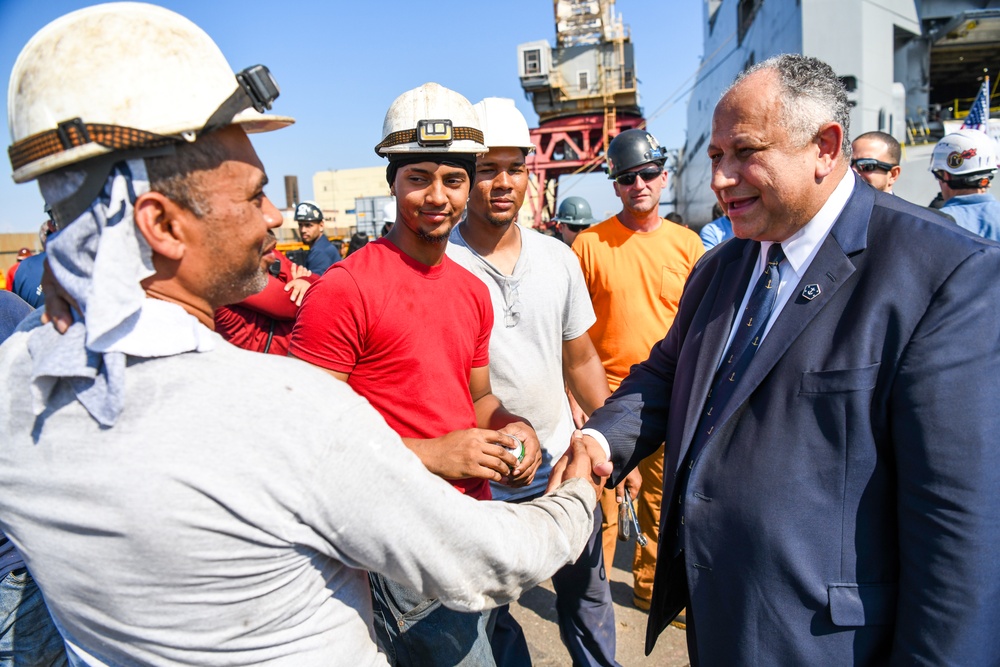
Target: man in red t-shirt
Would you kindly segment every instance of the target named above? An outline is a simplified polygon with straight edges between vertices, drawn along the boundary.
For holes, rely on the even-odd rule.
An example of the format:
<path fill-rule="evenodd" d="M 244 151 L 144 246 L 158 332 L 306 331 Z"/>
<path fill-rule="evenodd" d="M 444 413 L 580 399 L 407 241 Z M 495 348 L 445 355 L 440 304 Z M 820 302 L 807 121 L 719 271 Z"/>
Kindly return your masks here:
<path fill-rule="evenodd" d="M 466 98 L 434 83 L 401 94 L 388 110 L 377 152 L 389 158 L 387 179 L 397 204 L 396 223 L 386 237 L 372 242 L 334 266 L 307 292 L 293 330 L 290 354 L 328 370 L 368 400 L 430 471 L 444 478 L 464 494 L 479 499 L 490 499 L 489 481 L 519 486 L 530 482 L 541 461 L 540 446 L 532 426 L 506 410 L 490 389 L 488 348 L 494 313 L 487 288 L 480 280 L 444 255 L 449 235 L 462 216 L 475 172 L 475 156 L 486 151 L 475 112 Z M 485 629 L 486 615 L 455 612 L 379 576 L 372 575 L 377 640 L 396 665 L 492 664 L 491 652 Z M 415 620 L 407 613 L 419 606 L 432 609 Z"/>

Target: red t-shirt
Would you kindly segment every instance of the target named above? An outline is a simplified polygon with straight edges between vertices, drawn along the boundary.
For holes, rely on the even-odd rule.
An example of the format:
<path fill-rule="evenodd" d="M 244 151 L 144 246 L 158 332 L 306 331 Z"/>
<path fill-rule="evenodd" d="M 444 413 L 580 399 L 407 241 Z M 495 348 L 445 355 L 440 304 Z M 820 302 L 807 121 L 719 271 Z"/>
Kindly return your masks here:
<path fill-rule="evenodd" d="M 493 313 L 488 290 L 481 281 L 446 256 L 440 265 L 431 268 L 410 258 L 385 239 L 378 239 L 330 268 L 307 292 L 295 322 L 289 354 L 331 371 L 349 374 L 349 386 L 366 398 L 401 437 L 431 438 L 478 425 L 469 389 L 471 369 L 489 365 L 488 349 Z M 459 491 L 479 499 L 490 499 L 489 482 L 479 479 L 449 480 Z"/>
<path fill-rule="evenodd" d="M 271 341 L 268 353 L 283 356 L 287 355 L 293 326 L 298 307 L 290 298 L 290 294 L 283 289 L 291 279 L 291 262 L 281 252 L 274 252 L 282 266 L 278 276 L 268 275 L 268 283 L 264 290 L 235 305 L 220 307 L 215 314 L 215 329 L 225 339 L 234 345 L 251 351 L 264 352 L 270 335 Z M 318 280 L 319 276 L 314 274 L 304 278 L 312 283 Z"/>

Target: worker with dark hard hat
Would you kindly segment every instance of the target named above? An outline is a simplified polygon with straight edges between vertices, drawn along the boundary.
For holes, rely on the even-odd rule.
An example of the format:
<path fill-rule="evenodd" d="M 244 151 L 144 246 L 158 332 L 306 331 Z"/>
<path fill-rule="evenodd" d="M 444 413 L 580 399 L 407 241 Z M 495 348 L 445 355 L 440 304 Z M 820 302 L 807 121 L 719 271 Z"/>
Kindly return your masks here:
<path fill-rule="evenodd" d="M 335 263 L 341 260 L 342 256 L 337 248 L 325 235 L 324 218 L 322 211 L 315 202 L 306 201 L 298 204 L 295 209 L 294 218 L 298 225 L 302 242 L 310 248 L 306 257 L 305 267 L 317 275 L 322 275 Z"/>
<path fill-rule="evenodd" d="M 597 222 L 592 216 L 590 204 L 584 198 L 577 196 L 571 196 L 562 201 L 558 207 L 557 214 L 553 219 L 557 224 L 557 229 L 562 239 L 567 245 L 571 246 L 579 233 L 588 228 Z"/>
<path fill-rule="evenodd" d="M 486 152 L 481 124 L 471 104 L 459 94 L 432 82 L 402 94 L 389 107 L 376 153 L 388 158 L 387 180 L 397 205 L 396 222 L 387 235 L 333 266 L 307 294 L 296 321 L 290 353 L 323 368 L 344 381 L 370 402 L 427 468 L 469 498 L 491 499 L 490 481 L 515 488 L 530 485 L 541 462 L 539 439 L 527 421 L 507 410 L 492 390 L 490 375 L 490 335 L 495 316 L 486 285 L 444 254 L 450 233 L 463 216 L 480 155 Z M 494 662 L 487 632 L 488 616 L 450 608 L 406 582 L 397 583 L 379 572 L 371 575 L 377 640 L 394 664 L 419 666 L 448 665 L 490 665 Z M 522 541 L 525 537 L 516 525 L 500 530 L 511 541 Z M 410 503 L 421 508 L 426 498 L 415 488 L 410 494 Z M 441 541 L 441 535 L 431 530 L 422 536 L 429 542 Z M 540 553 L 549 552 L 553 544 L 535 543 Z M 455 505 L 466 506 L 464 501 L 451 493 Z"/>
<path fill-rule="evenodd" d="M 963 129 L 944 136 L 933 149 L 930 170 L 938 181 L 944 202 L 939 211 L 952 217 L 959 226 L 994 241 L 1000 241 L 1000 202 L 988 191 L 997 170 L 997 141 L 981 131 L 972 129 Z"/>
<path fill-rule="evenodd" d="M 36 180 L 60 230 L 47 244 L 54 282 L 46 284 L 46 304 L 56 325 L 31 315 L 0 349 L 0 383 L 11 390 L 0 401 L 0 527 L 6 536 L 0 567 L 8 567 L 8 543 L 21 552 L 45 599 L 74 665 L 322 665 L 369 667 L 387 664 L 374 643 L 367 569 L 470 612 L 508 602 L 576 556 L 588 538 L 596 494 L 589 470 L 576 467 L 574 480 L 528 509 L 462 501 L 447 484 L 427 472 L 373 408 L 347 386 L 300 362 L 238 349 L 212 331 L 213 310 L 263 289 L 269 232 L 283 219 L 264 192 L 267 177 L 246 132 L 279 129 L 293 121 L 266 113 L 279 91 L 266 69 L 258 65 L 235 75 L 215 43 L 196 25 L 169 10 L 141 3 L 114 3 L 80 9 L 44 27 L 21 51 L 8 86 L 14 179 Z M 4 577 L 2 602 L 41 604 L 41 596 L 7 595 L 9 585 L 24 588 L 23 572 Z M 420 392 L 427 405 L 439 399 L 435 377 Z M 306 414 L 308 419 L 292 419 L 273 429 L 273 415 Z M 28 656 L 14 656 L 16 664 L 60 664 Z M 20 625 L 22 607 L 0 621 Z"/>
<path fill-rule="evenodd" d="M 534 149 L 526 120 L 510 98 L 486 98 L 474 106 L 489 150 L 477 158 L 475 180 L 470 194 L 466 219 L 452 230 L 447 255 L 477 276 L 489 289 L 494 317 L 489 349 L 491 382 L 495 393 L 508 409 L 526 417 L 537 432 L 543 451 L 543 462 L 531 484 L 514 488 L 501 484 L 492 484 L 493 498 L 516 503 L 540 496 L 546 488 L 554 464 L 568 448 L 575 425 L 565 389 L 566 382 L 587 414 L 601 406 L 610 393 L 603 368 L 587 332 L 595 319 L 579 264 L 572 252 L 556 239 L 516 224 L 528 187 L 527 155 Z M 574 664 L 614 665 L 616 644 L 613 602 L 603 563 L 600 533 L 600 509 L 595 510 L 595 529 L 582 555 L 552 576 L 560 634 Z M 522 629 L 505 608 L 496 610 L 491 641 L 496 665 L 526 665 L 531 663 Z"/>
<path fill-rule="evenodd" d="M 659 213 L 660 196 L 668 181 L 664 166 L 666 154 L 653 135 L 644 129 L 630 129 L 617 134 L 606 151 L 607 170 L 617 196 L 622 200 L 621 213 L 580 233 L 571 248 L 579 258 L 598 320 L 589 332 L 604 365 L 612 391 L 616 389 L 634 364 L 645 360 L 652 346 L 662 338 L 672 323 L 686 278 L 705 249 L 697 234 L 677 224 L 665 224 Z M 633 564 L 635 578 L 633 603 L 641 609 L 649 609 L 655 564 L 661 492 L 663 484 L 663 447 L 657 454 L 644 460 L 614 494 L 606 491 L 602 500 L 605 518 L 604 542 L 606 562 L 612 562 L 618 533 L 616 505 L 625 500 L 625 485 L 631 495 L 638 481 L 636 471 L 642 475 L 635 508 L 643 534 L 648 537 L 645 546 L 637 543 Z"/>

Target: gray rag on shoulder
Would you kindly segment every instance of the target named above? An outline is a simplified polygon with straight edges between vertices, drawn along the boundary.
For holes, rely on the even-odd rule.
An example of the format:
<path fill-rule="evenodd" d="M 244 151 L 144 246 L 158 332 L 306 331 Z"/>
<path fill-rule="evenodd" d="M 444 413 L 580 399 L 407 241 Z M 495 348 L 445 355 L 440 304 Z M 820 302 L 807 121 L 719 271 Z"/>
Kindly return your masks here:
<path fill-rule="evenodd" d="M 67 333 L 60 335 L 52 325 L 32 329 L 27 345 L 32 359 L 32 395 L 35 415 L 41 414 L 59 381 L 67 382 L 78 400 L 101 426 L 112 427 L 123 408 L 127 356 L 156 357 L 212 348 L 212 333 L 177 305 L 147 298 L 140 282 L 153 275 L 152 250 L 134 225 L 134 205 L 138 196 L 150 191 L 145 165 L 141 158 L 116 163 L 103 188 L 88 210 L 47 242 L 48 263 L 53 276 L 80 307 Z M 42 190 L 47 201 L 57 201 L 71 193 Z"/>

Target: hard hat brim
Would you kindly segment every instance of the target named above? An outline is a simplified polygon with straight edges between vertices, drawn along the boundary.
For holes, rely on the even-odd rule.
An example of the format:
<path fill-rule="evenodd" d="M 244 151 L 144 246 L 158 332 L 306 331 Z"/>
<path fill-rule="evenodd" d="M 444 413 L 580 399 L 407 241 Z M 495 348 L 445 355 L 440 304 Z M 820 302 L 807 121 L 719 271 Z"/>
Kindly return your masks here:
<path fill-rule="evenodd" d="M 115 150 L 96 143 L 87 143 L 32 162 L 14 171 L 12 175 L 14 182 L 19 184 L 31 181 L 42 175 L 68 165 L 84 162 L 89 159 L 110 153 Z M 292 117 L 267 114 L 262 114 L 253 109 L 247 109 L 234 117 L 230 124 L 239 125 L 249 134 L 267 132 L 284 128 L 296 122 Z M 168 136 L 179 135 L 183 132 L 190 132 L 192 128 L 179 128 L 164 133 Z"/>

